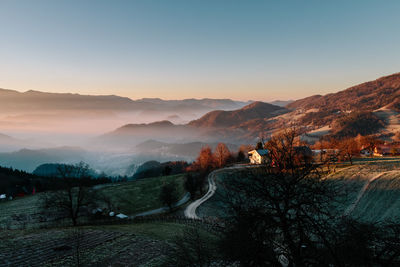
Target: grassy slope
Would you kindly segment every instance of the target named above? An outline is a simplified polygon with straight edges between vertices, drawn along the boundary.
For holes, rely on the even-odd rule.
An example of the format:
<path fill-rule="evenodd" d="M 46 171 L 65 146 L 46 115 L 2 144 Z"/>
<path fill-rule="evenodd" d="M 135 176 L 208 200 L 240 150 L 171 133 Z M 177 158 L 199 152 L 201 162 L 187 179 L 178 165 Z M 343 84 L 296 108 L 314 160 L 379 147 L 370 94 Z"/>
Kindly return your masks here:
<path fill-rule="evenodd" d="M 338 208 L 340 213 L 344 213 L 349 206 L 356 200 L 360 191 L 367 182 L 372 178 L 383 172 L 388 172 L 372 182 L 370 184 L 351 214 L 353 217 L 368 221 L 393 220 L 400 218 L 400 162 L 397 158 L 397 161 L 387 161 L 379 160 L 352 166 L 341 166 L 337 168 L 335 173 L 330 174 L 328 178 L 333 180 L 338 183 L 344 185 L 343 195 L 341 201 L 342 205 Z M 222 194 L 218 194 L 218 189 L 217 193 L 209 200 L 199 207 L 197 212 L 202 216 L 216 216 L 223 215 L 221 200 Z M 233 174 L 230 170 L 225 173 L 221 173 L 216 182 L 226 179 L 233 175 L 238 175 L 244 178 L 246 177 L 246 171 L 237 171 Z"/>
<path fill-rule="evenodd" d="M 344 200 L 343 209 L 347 208 L 356 198 L 362 187 L 372 178 L 382 173 L 385 173 L 377 179 L 370 183 L 360 200 L 351 213 L 351 216 L 367 221 L 371 221 L 394 220 L 400 216 L 400 162 L 381 162 L 383 161 L 367 164 L 357 165 L 341 170 L 329 177 L 345 184 L 347 188 L 346 192 L 347 194 Z"/>
<path fill-rule="evenodd" d="M 371 183 L 368 189 L 365 193 L 359 204 L 353 212 L 353 216 L 360 217 L 363 219 L 371 221 L 388 220 L 398 220 L 400 217 L 400 170 L 395 172 L 386 174 Z"/>
<path fill-rule="evenodd" d="M 147 178 L 135 181 L 117 184 L 112 184 L 101 188 L 99 191 L 110 197 L 113 203 L 117 203 L 116 207 L 118 211 L 129 215 L 158 208 L 163 206 L 159 199 L 159 197 L 163 184 L 173 182 L 177 183 L 177 188 L 179 199 L 186 193 L 183 186 L 184 180 L 183 175 L 173 175 L 170 176 Z"/>
<path fill-rule="evenodd" d="M 38 194 L 33 196 L 29 196 L 22 198 L 18 198 L 12 201 L 8 201 L 0 202 L 0 229 L 8 225 L 12 227 L 12 226 L 17 218 L 25 218 L 34 216 L 40 208 L 40 204 Z"/>
<path fill-rule="evenodd" d="M 107 195 L 112 199 L 117 211 L 126 214 L 132 214 L 157 208 L 163 206 L 159 200 L 159 196 L 162 185 L 167 182 L 176 182 L 178 186 L 177 189 L 181 198 L 184 194 L 183 184 L 184 180 L 183 175 L 174 175 L 172 176 L 148 178 L 141 180 L 117 184 L 112 184 L 102 185 L 99 190 Z M 35 195 L 16 199 L 12 201 L 8 201 L 0 202 L 0 228 L 9 228 L 6 226 L 11 226 L 11 228 L 18 228 L 18 224 L 23 224 L 24 222 L 28 225 L 27 221 L 29 220 L 29 227 L 34 227 L 38 225 L 38 212 L 40 212 L 40 205 L 39 196 L 42 193 Z M 20 223 L 17 222 L 19 219 Z"/>

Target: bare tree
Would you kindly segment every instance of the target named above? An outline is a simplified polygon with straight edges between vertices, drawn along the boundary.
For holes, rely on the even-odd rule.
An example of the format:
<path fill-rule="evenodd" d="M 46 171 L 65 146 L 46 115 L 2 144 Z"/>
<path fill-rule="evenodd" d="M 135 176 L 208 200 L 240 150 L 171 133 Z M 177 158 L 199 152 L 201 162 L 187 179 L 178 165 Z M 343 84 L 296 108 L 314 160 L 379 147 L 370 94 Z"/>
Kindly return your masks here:
<path fill-rule="evenodd" d="M 95 192 L 88 187 L 86 185 L 87 180 L 90 179 L 89 172 L 89 166 L 82 162 L 75 165 L 60 165 L 58 168 L 58 175 L 64 184 L 63 189 L 58 191 L 48 192 L 42 195 L 43 207 L 46 211 L 55 212 L 71 219 L 73 226 L 78 225 L 78 217 L 84 212 L 83 207 L 89 208 L 91 206 L 95 205 Z"/>
<path fill-rule="evenodd" d="M 345 218 L 336 225 L 335 224 L 336 231 L 331 231 L 332 235 L 329 237 L 332 249 L 337 256 L 338 261 L 335 266 L 400 266 L 400 224 L 389 222 L 362 222 L 349 218 Z M 329 263 L 329 257 L 326 257 L 327 263 Z"/>
<path fill-rule="evenodd" d="M 199 189 L 201 185 L 199 183 L 199 179 L 195 175 L 191 173 L 186 173 L 185 176 L 184 187 L 186 191 L 190 193 L 190 196 L 192 200 L 195 199 L 196 193 Z"/>
<path fill-rule="evenodd" d="M 296 131 L 288 130 L 274 137 L 265 145 L 270 153 L 270 164 L 261 169 L 248 171 L 238 177 L 233 177 L 224 180 L 221 185 L 224 189 L 225 201 L 228 208 L 228 217 L 227 230 L 222 247 L 224 252 L 234 261 L 238 261 L 247 266 L 277 265 L 277 260 L 282 255 L 287 258 L 292 266 L 317 265 L 325 260 L 320 252 L 321 248 L 331 251 L 332 249 L 327 239 L 328 234 L 333 229 L 332 225 L 338 218 L 334 208 L 337 203 L 338 188 L 328 180 L 322 178 L 320 165 L 314 163 L 312 158 L 295 147 Z M 337 262 L 334 253 L 330 253 L 333 263 Z"/>
<path fill-rule="evenodd" d="M 173 182 L 169 182 L 171 183 L 167 183 L 162 186 L 160 194 L 160 198 L 161 202 L 169 207 L 170 211 L 172 211 L 172 205 L 176 202 L 178 201 L 178 195 L 177 188 L 177 184 Z"/>
<path fill-rule="evenodd" d="M 351 165 L 353 164 L 353 157 L 360 154 L 360 148 L 358 144 L 354 139 L 355 138 L 349 138 L 347 139 L 346 139 L 339 141 L 339 148 L 341 156 L 346 160 L 349 160 Z"/>

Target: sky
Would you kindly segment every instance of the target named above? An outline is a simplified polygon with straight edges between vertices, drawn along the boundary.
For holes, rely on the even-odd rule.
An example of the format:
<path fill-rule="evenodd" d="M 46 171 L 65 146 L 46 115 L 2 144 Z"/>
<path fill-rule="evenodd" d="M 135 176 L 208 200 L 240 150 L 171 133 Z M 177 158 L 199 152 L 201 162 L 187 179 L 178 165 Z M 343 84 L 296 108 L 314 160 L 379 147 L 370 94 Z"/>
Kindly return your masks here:
<path fill-rule="evenodd" d="M 22 91 L 33 90 L 53 92 L 68 92 L 84 94 L 114 94 L 132 98 L 157 97 L 165 99 L 204 98 L 228 98 L 240 100 L 255 100 L 296 99 L 315 94 L 324 94 L 339 91 L 356 84 L 400 71 L 400 1 L 355 1 L 292 1 L 176 0 L 115 0 L 111 1 L 95 0 L 34 0 L 0 0 L 0 87 Z"/>

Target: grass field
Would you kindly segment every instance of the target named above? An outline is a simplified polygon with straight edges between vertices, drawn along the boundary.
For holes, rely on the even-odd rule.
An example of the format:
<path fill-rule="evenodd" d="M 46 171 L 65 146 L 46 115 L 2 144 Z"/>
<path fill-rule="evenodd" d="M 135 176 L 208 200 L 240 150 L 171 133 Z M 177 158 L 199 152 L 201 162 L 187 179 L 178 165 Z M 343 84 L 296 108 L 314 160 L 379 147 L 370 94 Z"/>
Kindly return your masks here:
<path fill-rule="evenodd" d="M 164 183 L 175 182 L 177 185 L 177 189 L 179 197 L 184 196 L 184 191 L 183 184 L 184 180 L 183 175 L 172 175 L 174 176 L 157 177 L 122 183 L 102 185 L 96 189 L 108 196 L 111 200 L 116 209 L 115 211 L 130 215 L 149 210 L 158 208 L 163 206 L 159 199 L 160 192 L 161 188 Z M 52 220 L 41 214 L 41 210 L 40 193 L 33 196 L 22 197 L 11 201 L 6 201 L 0 202 L 0 229 L 18 229 L 27 227 L 34 228 L 48 224 L 47 220 Z M 64 223 L 69 223 L 69 221 L 64 221 Z"/>
<path fill-rule="evenodd" d="M 43 226 L 37 221 L 40 208 L 39 194 L 34 196 L 30 196 L 0 203 L 0 224 L 6 225 L 10 229 L 18 229 L 17 224 L 26 224 L 27 227 L 22 230 L 0 231 L 0 266 L 68 266 L 77 266 L 76 246 L 79 246 L 79 256 L 80 264 L 84 266 L 159 266 L 168 258 L 168 254 L 171 249 L 171 243 L 177 235 L 181 235 L 185 228 L 196 228 L 212 247 L 218 238 L 213 234 L 196 225 L 192 225 L 185 222 L 132 222 L 126 224 L 83 226 L 75 228 L 52 224 L 51 228 L 43 229 L 28 227 L 28 225 Z M 184 195 L 183 182 L 183 174 L 164 177 L 158 177 L 123 183 L 97 186 L 97 190 L 112 198 L 119 211 L 128 214 L 133 214 L 162 206 L 159 200 L 159 196 L 162 185 L 166 183 L 175 182 L 180 197 Z"/>
<path fill-rule="evenodd" d="M 178 197 L 179 199 L 183 197 L 185 193 L 183 185 L 184 181 L 184 175 L 175 175 L 171 176 L 157 177 L 151 178 L 147 178 L 135 181 L 115 184 L 106 185 L 98 190 L 103 193 L 111 199 L 114 204 L 115 202 L 117 211 L 129 215 L 133 215 L 137 213 L 158 208 L 163 206 L 159 198 L 162 186 L 166 183 L 174 182 L 177 186 Z"/>
<path fill-rule="evenodd" d="M 42 219 L 39 213 L 41 205 L 39 199 L 39 195 L 35 195 L 16 199 L 11 201 L 4 201 L 0 203 L 0 229 L 4 228 L 9 229 L 24 228 L 23 224 L 30 224 L 30 227 L 34 227 L 38 225 Z"/>
<path fill-rule="evenodd" d="M 388 162 L 380 161 L 377 161 L 366 164 L 351 166 L 338 171 L 334 174 L 330 175 L 329 178 L 345 185 L 347 195 L 343 202 L 343 210 L 351 208 L 350 216 L 365 221 L 376 222 L 386 220 L 397 220 L 400 216 L 400 163 L 397 161 Z"/>
<path fill-rule="evenodd" d="M 89 226 L 85 227 L 22 231 L 18 230 L 0 232 L 0 267 L 11 263 L 15 266 L 76 266 L 76 247 L 79 246 L 80 264 L 84 266 L 159 266 L 167 256 L 171 245 L 170 243 L 176 236 L 181 234 L 186 227 L 193 227 L 182 224 L 174 223 L 153 223 L 138 223 L 126 225 Z M 214 244 L 215 236 L 207 232 L 200 230 L 200 234 L 210 242 L 210 246 Z"/>
<path fill-rule="evenodd" d="M 372 159 L 368 159 L 369 162 L 364 162 L 352 165 L 342 164 L 338 165 L 334 173 L 331 173 L 326 177 L 343 186 L 343 194 L 339 200 L 341 204 L 338 208 L 338 214 L 344 214 L 350 208 L 349 215 L 360 220 L 376 222 L 386 220 L 399 220 L 400 216 L 400 162 L 398 158 L 394 158 L 390 160 L 385 160 L 379 159 L 375 161 Z M 197 212 L 202 217 L 214 217 L 223 216 L 224 212 L 223 204 L 221 200 L 222 194 L 218 192 L 210 199 L 198 208 Z M 246 177 L 246 171 L 237 171 L 233 174 L 231 170 L 221 173 L 217 179 L 217 183 L 229 179 L 233 175 L 241 177 Z M 378 177 L 375 181 L 369 181 L 375 177 Z M 361 192 L 365 186 L 365 191 Z"/>

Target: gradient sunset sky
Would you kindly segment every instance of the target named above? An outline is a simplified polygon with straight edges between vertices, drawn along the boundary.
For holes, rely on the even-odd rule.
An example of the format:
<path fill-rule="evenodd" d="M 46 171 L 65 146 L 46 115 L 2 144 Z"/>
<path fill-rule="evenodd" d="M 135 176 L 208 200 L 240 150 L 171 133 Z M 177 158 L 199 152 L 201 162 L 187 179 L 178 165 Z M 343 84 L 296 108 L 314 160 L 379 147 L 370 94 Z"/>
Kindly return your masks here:
<path fill-rule="evenodd" d="M 281 1 L 181 0 L 106 1 L 0 0 L 0 87 L 21 91 L 32 90 L 89 94 L 116 94 L 133 98 L 156 97 L 167 99 L 200 98 L 206 97 L 251 100 L 295 99 L 315 94 L 324 94 L 341 90 L 353 85 L 400 71 L 400 1 Z"/>

